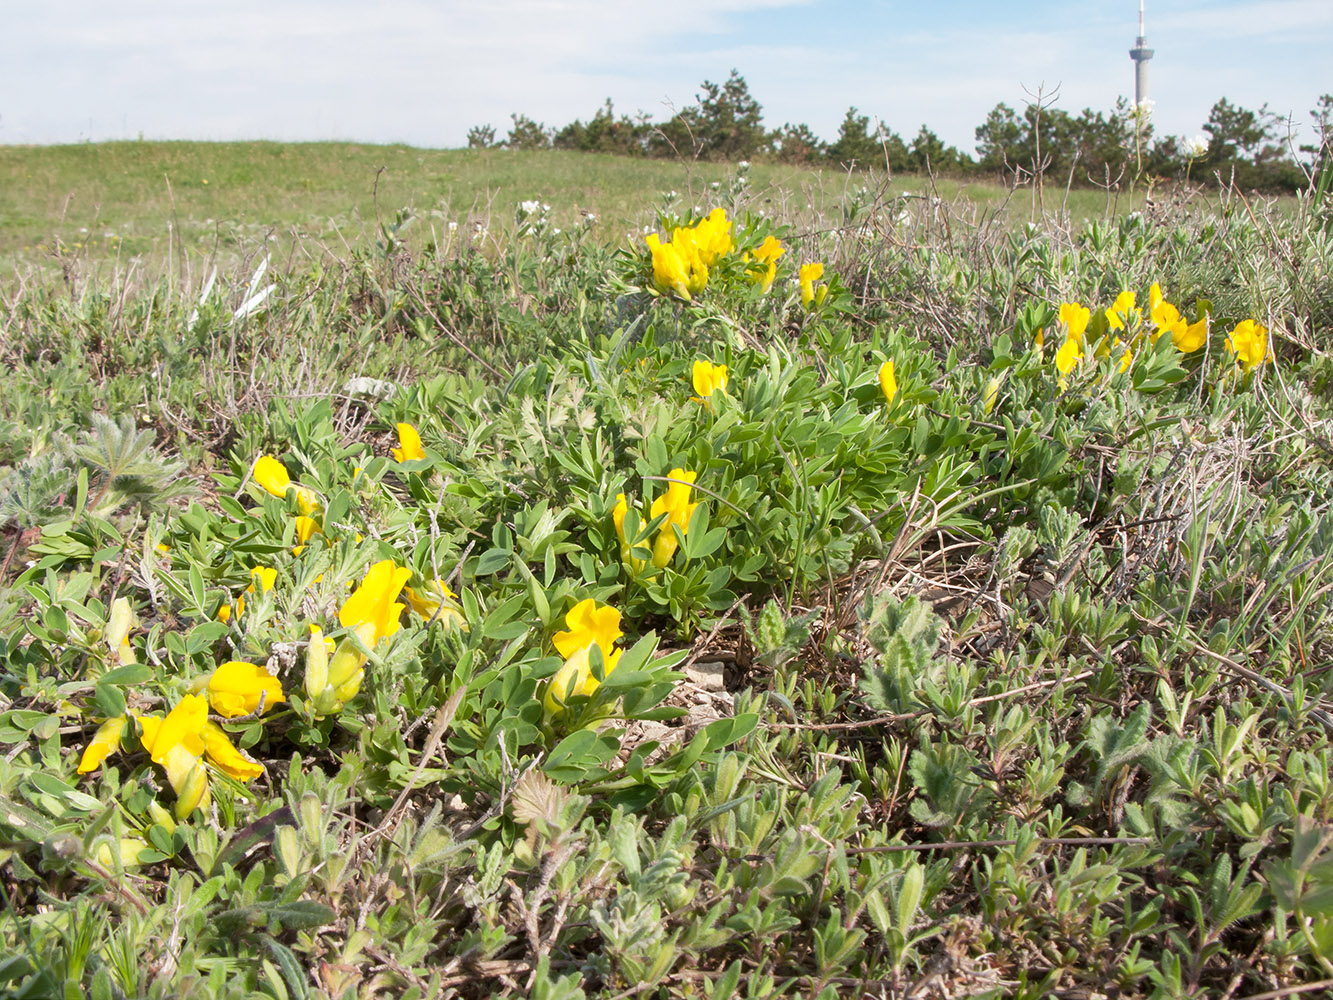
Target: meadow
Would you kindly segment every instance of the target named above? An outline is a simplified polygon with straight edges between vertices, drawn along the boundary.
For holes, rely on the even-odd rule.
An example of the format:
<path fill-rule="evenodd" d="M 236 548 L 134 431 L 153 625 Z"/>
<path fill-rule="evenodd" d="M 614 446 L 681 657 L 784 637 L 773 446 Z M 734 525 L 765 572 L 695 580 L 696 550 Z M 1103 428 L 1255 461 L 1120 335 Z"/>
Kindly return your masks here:
<path fill-rule="evenodd" d="M 0 495 L 0 995 L 16 997 L 526 997 L 1274 998 L 1333 990 L 1333 358 L 1333 208 L 1326 190 L 1277 201 L 1212 183 L 1106 195 L 752 165 L 627 160 L 578 153 L 260 144 L 119 144 L 0 151 Z"/>

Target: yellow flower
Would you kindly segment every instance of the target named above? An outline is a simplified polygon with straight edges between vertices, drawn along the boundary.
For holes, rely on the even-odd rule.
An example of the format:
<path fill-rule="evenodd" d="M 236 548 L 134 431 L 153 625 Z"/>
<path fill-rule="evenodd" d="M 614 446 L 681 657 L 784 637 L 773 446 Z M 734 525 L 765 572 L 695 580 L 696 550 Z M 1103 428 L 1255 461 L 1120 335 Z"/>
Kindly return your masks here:
<path fill-rule="evenodd" d="M 391 450 L 396 461 L 401 462 L 426 459 L 426 455 L 418 432 L 411 424 L 399 422 L 396 426 L 399 439 L 400 447 Z"/>
<path fill-rule="evenodd" d="M 1080 342 L 1074 338 L 1069 338 L 1055 355 L 1055 362 L 1058 372 L 1063 376 L 1067 375 L 1083 360 L 1083 353 Z"/>
<path fill-rule="evenodd" d="M 287 489 L 291 483 L 290 477 L 285 468 L 277 459 L 269 455 L 265 454 L 260 456 L 255 463 L 252 474 L 252 479 L 273 496 L 284 499 Z"/>
<path fill-rule="evenodd" d="M 244 781 L 248 781 L 263 774 L 262 765 L 246 756 L 233 745 L 226 733 L 218 724 L 207 720 L 201 728 L 200 733 L 208 760 L 229 776 Z"/>
<path fill-rule="evenodd" d="M 816 262 L 802 265 L 799 270 L 799 277 L 802 305 L 808 310 L 821 305 L 827 293 L 827 286 L 822 286 L 816 290 L 813 283 L 822 279 L 824 270 L 823 264 Z"/>
<path fill-rule="evenodd" d="M 692 370 L 692 385 L 700 401 L 707 401 L 715 391 L 725 392 L 728 381 L 728 368 L 724 365 L 714 365 L 709 361 L 701 359 L 694 362 Z"/>
<path fill-rule="evenodd" d="M 181 821 L 210 800 L 207 773 L 203 763 L 204 756 L 221 770 L 235 778 L 248 781 L 263 773 L 263 767 L 237 750 L 223 730 L 208 720 L 208 704 L 204 698 L 194 694 L 188 694 L 163 718 L 151 714 L 138 719 L 142 730 L 142 744 L 152 760 L 166 769 L 168 780 L 177 796 L 175 817 Z"/>
<path fill-rule="evenodd" d="M 670 516 L 661 524 L 653 552 L 653 564 L 659 568 L 665 567 L 671 560 L 679 546 L 671 525 L 679 527 L 682 535 L 686 534 L 694 511 L 698 504 L 689 502 L 693 484 L 698 476 L 695 472 L 677 468 L 670 472 L 669 477 L 672 481 L 664 494 L 655 499 L 650 510 L 650 518 L 655 519 L 665 513 Z"/>
<path fill-rule="evenodd" d="M 878 373 L 879 383 L 887 403 L 891 406 L 898 392 L 893 361 L 889 358 L 880 367 Z"/>
<path fill-rule="evenodd" d="M 1129 325 L 1136 325 L 1140 318 L 1140 314 L 1135 305 L 1136 301 L 1136 294 L 1131 290 L 1126 289 L 1119 294 L 1112 306 L 1105 311 L 1106 318 L 1110 328 L 1114 330 L 1124 330 Z"/>
<path fill-rule="evenodd" d="M 1164 295 L 1158 282 L 1154 281 L 1151 286 L 1149 292 L 1149 313 L 1151 318 L 1156 322 L 1156 314 L 1161 306 L 1164 302 Z"/>
<path fill-rule="evenodd" d="M 358 588 L 347 599 L 339 610 L 339 622 L 351 630 L 365 647 L 373 647 L 381 639 L 399 631 L 401 615 L 407 605 L 395 602 L 411 574 L 411 569 L 396 566 L 391 560 L 382 560 L 371 567 Z M 312 633 L 305 683 L 316 716 L 321 717 L 337 710 L 357 694 L 364 677 L 365 654 L 349 637 L 338 644 L 331 661 L 323 649 L 323 639 Z"/>
<path fill-rule="evenodd" d="M 1187 321 L 1181 317 L 1176 307 L 1170 303 L 1161 300 L 1151 312 L 1150 317 L 1153 329 L 1149 337 L 1154 344 L 1162 336 L 1167 333 L 1171 334 L 1173 342 L 1177 342 L 1179 338 L 1178 334 L 1183 334 L 1188 326 Z"/>
<path fill-rule="evenodd" d="M 620 627 L 621 613 L 609 605 L 598 607 L 594 599 L 588 598 L 576 604 L 565 616 L 567 631 L 557 632 L 553 637 L 553 643 L 560 654 L 567 658 L 580 649 L 596 642 L 609 662 L 615 652 L 614 643 L 624 634 Z"/>
<path fill-rule="evenodd" d="M 684 265 L 686 276 L 686 291 L 692 295 L 696 295 L 703 291 L 709 281 L 709 269 L 697 240 L 697 233 L 695 229 L 677 227 L 673 232 L 672 244 Z"/>
<path fill-rule="evenodd" d="M 991 377 L 986 384 L 983 394 L 983 407 L 985 415 L 991 415 L 998 400 L 999 391 L 1001 384 L 1001 380 L 997 377 Z"/>
<path fill-rule="evenodd" d="M 1193 324 L 1185 324 L 1183 320 L 1172 329 L 1173 344 L 1183 353 L 1190 353 L 1203 347 L 1207 340 L 1208 332 L 1208 318 L 1206 314 Z"/>
<path fill-rule="evenodd" d="M 727 219 L 725 210 L 719 206 L 692 228 L 692 241 L 704 267 L 712 267 L 718 258 L 730 252 L 734 248 L 731 236 L 732 222 Z"/>
<path fill-rule="evenodd" d="M 260 593 L 272 591 L 275 587 L 277 572 L 275 568 L 259 566 L 251 570 L 252 582 L 246 592 L 253 595 L 257 585 Z"/>
<path fill-rule="evenodd" d="M 1090 310 L 1076 302 L 1063 303 L 1059 309 L 1059 320 L 1067 329 L 1066 339 L 1080 340 L 1084 335 L 1089 324 L 1091 315 Z M 1038 347 L 1042 346 L 1039 339 Z"/>
<path fill-rule="evenodd" d="M 601 684 L 592 674 L 590 658 L 594 644 L 590 644 L 574 651 L 550 679 L 543 702 L 547 715 L 553 715 L 564 709 L 569 699 L 578 696 L 591 696 Z M 603 677 L 610 676 L 619 662 L 621 651 L 617 649 L 612 657 L 603 654 Z"/>
<path fill-rule="evenodd" d="M 355 592 L 348 597 L 339 610 L 339 619 L 342 626 L 356 630 L 367 646 L 373 647 L 378 640 L 392 635 L 400 629 L 400 616 L 406 605 L 395 602 L 411 574 L 411 569 L 396 566 L 391 560 L 382 560 L 371 567 Z"/>
<path fill-rule="evenodd" d="M 298 515 L 295 519 L 297 545 L 293 549 L 293 555 L 300 555 L 311 538 L 317 534 L 322 534 L 322 529 L 317 520 L 304 515 Z"/>
<path fill-rule="evenodd" d="M 770 289 L 776 276 L 777 260 L 786 250 L 777 239 L 770 235 L 754 252 L 753 258 L 760 266 L 747 269 L 747 280 L 751 283 L 762 283 L 762 292 L 767 293 Z M 747 252 L 743 258 L 748 263 L 751 259 L 751 255 Z"/>
<path fill-rule="evenodd" d="M 277 498 L 285 498 L 287 490 L 293 486 L 291 479 L 284 466 L 277 459 L 265 454 L 256 460 L 252 473 L 253 480 L 269 493 Z M 303 515 L 309 515 L 319 507 L 319 499 L 315 493 L 306 487 L 296 486 L 296 500 L 298 508 Z"/>
<path fill-rule="evenodd" d="M 623 562 L 627 563 L 635 574 L 642 572 L 645 561 L 632 557 L 632 547 L 626 535 L 624 525 L 625 518 L 628 512 L 628 503 L 624 492 L 617 494 L 617 502 L 612 511 L 612 518 L 620 543 L 620 553 Z"/>
<path fill-rule="evenodd" d="M 687 301 L 691 299 L 689 287 L 690 279 L 689 267 L 677 247 L 671 242 L 663 244 L 656 233 L 650 233 L 646 239 L 652 255 L 654 282 L 660 292 L 674 292 Z"/>
<path fill-rule="evenodd" d="M 274 705 L 285 701 L 280 682 L 262 666 L 239 661 L 230 661 L 215 668 L 202 686 L 215 713 L 228 718 L 249 715 L 261 709 L 266 711 Z"/>
<path fill-rule="evenodd" d="M 136 658 L 128 639 L 129 633 L 136 626 L 135 616 L 126 597 L 121 597 L 113 601 L 104 637 L 110 650 L 115 654 L 122 665 L 130 665 L 136 663 Z"/>
<path fill-rule="evenodd" d="M 127 724 L 127 716 L 121 715 L 105 720 L 95 732 L 84 752 L 77 770 L 81 774 L 95 771 L 112 752 L 119 750 L 124 731 Z"/>
<path fill-rule="evenodd" d="M 114 869 L 117 859 L 122 869 L 140 865 L 139 854 L 148 847 L 146 841 L 136 837 L 117 838 L 115 852 L 112 851 L 111 842 L 104 839 L 98 843 L 93 852 L 93 859 L 107 869 Z"/>
<path fill-rule="evenodd" d="M 1226 344 L 1238 364 L 1248 371 L 1252 370 L 1269 358 L 1271 353 L 1267 329 L 1251 320 L 1247 319 L 1240 323 L 1227 335 Z"/>
<path fill-rule="evenodd" d="M 463 617 L 457 606 L 457 596 L 441 578 L 435 578 L 420 594 L 411 587 L 404 587 L 404 593 L 410 606 L 414 612 L 427 621 L 434 619 L 442 624 L 446 630 L 458 626 L 466 626 Z"/>
<path fill-rule="evenodd" d="M 1123 373 L 1127 371 L 1132 366 L 1132 352 L 1127 346 L 1119 361 L 1119 371 Z M 1125 345 L 1117 338 L 1115 346 L 1119 347 Z"/>
<path fill-rule="evenodd" d="M 603 676 L 608 676 L 616 668 L 623 651 L 615 648 L 615 642 L 624 634 L 620 628 L 621 613 L 611 606 L 598 607 L 593 599 L 585 599 L 577 604 L 566 614 L 565 621 L 568 631 L 555 633 L 553 642 L 558 652 L 565 658 L 565 662 L 549 682 L 544 702 L 548 714 L 553 714 L 564 707 L 568 699 L 576 695 L 590 696 L 601 683 L 592 674 L 590 656 L 593 647 L 600 649 L 603 660 Z"/>

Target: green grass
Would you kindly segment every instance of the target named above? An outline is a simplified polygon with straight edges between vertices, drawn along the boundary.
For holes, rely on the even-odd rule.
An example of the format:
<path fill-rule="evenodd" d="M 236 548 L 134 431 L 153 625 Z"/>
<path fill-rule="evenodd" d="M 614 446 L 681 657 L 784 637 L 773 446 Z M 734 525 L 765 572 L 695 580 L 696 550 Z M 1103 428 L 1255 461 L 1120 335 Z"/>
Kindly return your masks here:
<path fill-rule="evenodd" d="M 418 218 L 408 233 L 414 245 L 446 238 L 450 220 L 469 232 L 476 222 L 489 230 L 508 225 L 520 200 L 536 199 L 550 204 L 555 226 L 576 226 L 586 211 L 597 215 L 599 237 L 616 244 L 656 219 L 654 209 L 668 192 L 677 191 L 676 211 L 710 198 L 712 182 L 727 187 L 738 173 L 731 165 L 632 159 L 558 151 L 518 153 L 502 150 L 437 150 L 339 143 L 282 143 L 116 142 L 48 147 L 0 147 L 0 263 L 50 263 L 56 247 L 63 259 L 95 263 L 165 258 L 169 249 L 196 259 L 248 255 L 275 236 L 279 258 L 299 248 L 317 256 L 324 247 L 337 256 L 378 237 L 378 220 L 392 222 L 400 209 L 409 208 Z M 749 189 L 736 194 L 731 205 L 819 228 L 835 217 L 849 192 L 865 184 L 878 191 L 885 182 L 879 175 L 849 177 L 837 169 L 808 170 L 760 163 L 752 166 Z M 950 203 L 960 200 L 985 211 L 1006 204 L 1006 219 L 1019 222 L 1033 216 L 1034 196 L 1024 189 L 1012 196 L 998 185 L 940 179 L 933 192 Z M 1090 190 L 1073 191 L 1066 206 L 1063 190 L 1047 191 L 1043 203 L 1048 211 L 1066 210 L 1077 221 L 1143 206 L 1141 197 L 1112 197 Z M 887 190 L 905 193 L 928 192 L 922 177 L 896 177 Z"/>

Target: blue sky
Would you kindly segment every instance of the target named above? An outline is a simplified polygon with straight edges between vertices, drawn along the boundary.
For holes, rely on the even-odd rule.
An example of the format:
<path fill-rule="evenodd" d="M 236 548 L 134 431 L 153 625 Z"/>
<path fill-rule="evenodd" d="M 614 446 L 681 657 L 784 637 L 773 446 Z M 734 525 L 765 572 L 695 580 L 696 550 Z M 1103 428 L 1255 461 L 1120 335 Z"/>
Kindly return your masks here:
<path fill-rule="evenodd" d="M 723 80 L 734 66 L 746 77 L 770 127 L 801 121 L 830 139 L 850 104 L 909 138 L 926 122 L 947 141 L 972 151 L 974 128 L 998 101 L 1020 108 L 1030 92 L 1059 89 L 1058 107 L 1109 110 L 1119 95 L 1131 96 L 1135 0 L 1001 3 L 978 0 L 680 0 L 670 3 L 629 0 L 140 0 L 44 0 L 6 5 L 0 27 L 0 143 L 47 143 L 134 137 L 208 139 L 345 139 L 433 146 L 461 146 L 470 125 L 490 122 L 503 135 L 515 110 L 552 125 L 590 117 L 608 96 L 622 112 L 645 111 L 659 119 L 692 102 L 702 79 Z M 1319 95 L 1333 90 L 1333 0 L 1147 0 L 1151 92 L 1159 132 L 1196 135 L 1214 101 L 1223 96 L 1246 107 L 1269 106 L 1304 125 Z"/>

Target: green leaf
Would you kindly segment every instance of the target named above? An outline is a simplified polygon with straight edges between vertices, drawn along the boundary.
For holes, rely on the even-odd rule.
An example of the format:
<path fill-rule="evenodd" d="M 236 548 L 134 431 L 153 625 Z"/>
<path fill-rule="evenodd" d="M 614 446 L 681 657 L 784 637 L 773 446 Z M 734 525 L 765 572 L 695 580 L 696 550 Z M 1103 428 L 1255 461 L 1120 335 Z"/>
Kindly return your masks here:
<path fill-rule="evenodd" d="M 483 553 L 478 559 L 473 574 L 478 577 L 492 575 L 507 566 L 512 555 L 510 550 L 499 548 L 492 548 Z"/>
<path fill-rule="evenodd" d="M 130 664 L 110 670 L 100 678 L 99 683 L 113 685 L 129 685 L 147 683 L 154 675 L 152 670 L 147 664 Z"/>
<path fill-rule="evenodd" d="M 94 701 L 100 712 L 107 717 L 119 716 L 125 713 L 126 705 L 126 700 L 121 688 L 112 684 L 98 683 L 94 690 Z"/>

